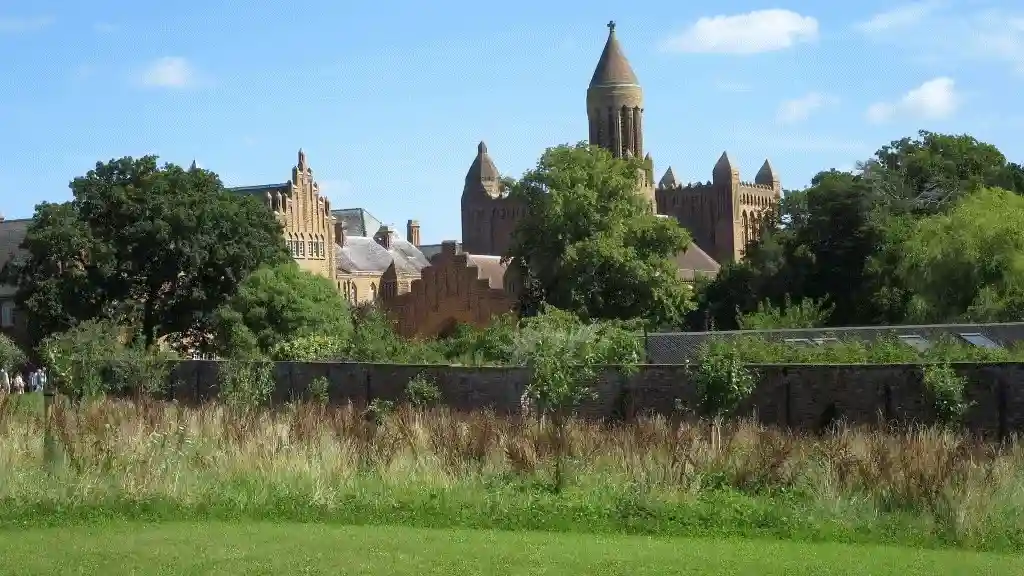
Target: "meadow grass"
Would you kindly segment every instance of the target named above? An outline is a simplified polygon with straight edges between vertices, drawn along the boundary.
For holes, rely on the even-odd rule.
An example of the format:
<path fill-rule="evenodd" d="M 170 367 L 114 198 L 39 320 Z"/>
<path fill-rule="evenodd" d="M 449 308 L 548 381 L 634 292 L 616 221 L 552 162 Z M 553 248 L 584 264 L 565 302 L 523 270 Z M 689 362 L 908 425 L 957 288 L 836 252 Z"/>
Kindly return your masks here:
<path fill-rule="evenodd" d="M 16 538 L 0 538 L 0 569 L 23 575 L 71 574 L 113 576 L 121 574 L 180 575 L 275 574 L 451 575 L 551 574 L 592 576 L 685 574 L 692 575 L 746 574 L 799 576 L 871 574 L 875 576 L 978 575 L 1005 576 L 1024 574 L 1024 560 L 1020 556 L 820 543 L 815 544 L 756 540 L 694 540 L 614 535 L 594 535 L 468 530 L 435 530 L 400 527 L 362 527 L 307 524 L 202 522 L 147 525 L 131 523 L 63 529 L 29 529 Z"/>
<path fill-rule="evenodd" d="M 403 407 L 377 421 L 356 408 L 298 404 L 272 411 L 242 412 L 215 405 L 194 409 L 163 403 L 102 400 L 78 408 L 59 401 L 50 423 L 67 452 L 62 466 L 51 475 L 43 464 L 43 422 L 37 396 L 0 399 L 0 526 L 22 530 L 86 523 L 235 520 L 284 522 L 291 521 L 360 525 L 634 534 L 662 537 L 750 537 L 1017 552 L 1024 550 L 1024 448 L 1019 444 L 987 445 L 944 429 L 904 432 L 845 428 L 824 436 L 794 434 L 749 423 L 675 422 L 653 417 L 624 425 L 571 421 L 568 432 L 569 481 L 563 492 L 553 490 L 551 480 L 557 435 L 544 423 L 481 412 L 461 415 L 441 408 L 421 411 Z"/>

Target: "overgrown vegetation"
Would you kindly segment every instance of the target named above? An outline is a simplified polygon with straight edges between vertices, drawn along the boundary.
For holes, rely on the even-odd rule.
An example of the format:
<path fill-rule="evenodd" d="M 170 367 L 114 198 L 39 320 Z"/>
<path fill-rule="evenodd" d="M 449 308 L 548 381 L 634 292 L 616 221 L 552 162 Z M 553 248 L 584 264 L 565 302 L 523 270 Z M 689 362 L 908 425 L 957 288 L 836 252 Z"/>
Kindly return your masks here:
<path fill-rule="evenodd" d="M 39 464 L 43 424 L 38 410 L 15 410 L 9 399 L 0 401 L 0 523 L 11 526 L 43 523 L 64 526 L 71 522 L 124 517 L 152 520 L 209 517 L 520 529 L 709 536 L 775 536 L 783 538 L 1024 551 L 1024 531 L 1018 519 L 1024 503 L 1024 444 L 985 445 L 946 429 L 920 429 L 903 434 L 841 428 L 831 435 L 804 436 L 742 422 L 671 422 L 657 417 L 614 427 L 567 418 L 561 437 L 540 420 L 505 419 L 490 413 L 456 414 L 442 408 L 419 410 L 407 405 L 375 408 L 371 427 L 363 409 L 298 403 L 273 412 L 245 413 L 214 404 L 198 408 L 105 400 L 77 408 L 63 401 L 55 406 L 52 424 L 67 448 L 68 464 L 54 477 Z M 568 471 L 562 491 L 555 493 L 549 483 L 561 454 Z"/>

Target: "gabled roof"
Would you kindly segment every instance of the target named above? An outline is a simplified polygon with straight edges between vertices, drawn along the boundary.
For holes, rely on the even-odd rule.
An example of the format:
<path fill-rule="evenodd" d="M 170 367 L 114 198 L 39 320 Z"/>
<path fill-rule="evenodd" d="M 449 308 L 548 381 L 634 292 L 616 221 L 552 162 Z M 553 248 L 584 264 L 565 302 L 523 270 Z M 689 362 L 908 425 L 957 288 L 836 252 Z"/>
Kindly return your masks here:
<path fill-rule="evenodd" d="M 359 208 L 350 208 L 346 209 L 336 209 L 331 211 L 338 222 L 342 223 L 346 236 L 372 237 L 382 227 L 382 222 L 370 214 L 365 209 Z"/>
<path fill-rule="evenodd" d="M 396 238 L 392 240 L 392 249 L 389 251 L 372 238 L 361 236 L 345 236 L 344 246 L 337 246 L 335 252 L 336 267 L 350 273 L 370 272 L 375 273 L 383 273 L 394 263 L 398 273 L 416 274 L 429 263 L 427 259 L 417 248 L 407 241 Z"/>

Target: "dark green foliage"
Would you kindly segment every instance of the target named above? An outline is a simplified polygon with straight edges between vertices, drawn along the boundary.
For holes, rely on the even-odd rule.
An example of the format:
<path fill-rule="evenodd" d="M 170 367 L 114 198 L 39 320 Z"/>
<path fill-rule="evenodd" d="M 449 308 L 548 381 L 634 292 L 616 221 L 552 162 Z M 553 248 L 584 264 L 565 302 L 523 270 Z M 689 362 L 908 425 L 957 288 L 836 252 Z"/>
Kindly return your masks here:
<path fill-rule="evenodd" d="M 282 344 L 303 337 L 323 335 L 340 344 L 347 344 L 352 334 L 352 321 L 348 304 L 329 279 L 304 271 L 293 261 L 271 267 L 263 267 L 247 277 L 229 301 L 215 311 L 214 320 L 216 350 L 221 356 L 262 354 L 270 355 Z"/>
<path fill-rule="evenodd" d="M 6 273 L 18 283 L 18 306 L 28 313 L 30 332 L 35 342 L 89 319 L 111 320 L 117 324 L 139 326 L 135 335 L 147 348 L 165 335 L 194 336 L 203 331 L 216 308 L 223 304 L 247 275 L 260 266 L 288 260 L 279 222 L 257 199 L 227 193 L 216 174 L 202 169 L 185 170 L 173 164 L 158 166 L 155 155 L 135 159 L 128 157 L 101 164 L 70 183 L 74 199 L 62 204 L 40 203 L 22 246 L 31 254 L 26 261 L 8 268 Z"/>
<path fill-rule="evenodd" d="M 515 264 L 526 266 L 526 292 L 532 296 L 522 303 L 525 315 L 535 313 L 539 300 L 587 319 L 623 319 L 643 318 L 655 325 L 678 322 L 691 307 L 689 287 L 678 279 L 674 257 L 690 243 L 690 236 L 674 220 L 656 217 L 650 207 L 637 193 L 638 172 L 642 167 L 640 160 L 616 159 L 606 150 L 581 143 L 575 146 L 565 145 L 548 149 L 542 156 L 536 168 L 528 172 L 514 185 L 511 193 L 523 197 L 528 207 L 527 214 L 517 225 L 513 246 L 508 255 Z"/>

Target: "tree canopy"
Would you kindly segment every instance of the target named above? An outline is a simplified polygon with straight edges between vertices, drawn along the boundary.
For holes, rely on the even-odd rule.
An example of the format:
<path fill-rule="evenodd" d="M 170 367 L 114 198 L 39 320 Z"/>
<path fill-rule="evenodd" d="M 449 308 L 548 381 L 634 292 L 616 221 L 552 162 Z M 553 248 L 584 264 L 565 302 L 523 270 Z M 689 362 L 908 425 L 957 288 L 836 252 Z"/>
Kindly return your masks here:
<path fill-rule="evenodd" d="M 801 306 L 806 300 L 827 304 L 828 313 L 821 323 L 832 326 L 902 323 L 915 318 L 967 318 L 968 306 L 961 300 L 959 305 L 925 314 L 921 308 L 929 302 L 940 304 L 922 283 L 921 261 L 936 265 L 938 254 L 952 255 L 956 241 L 981 250 L 990 243 L 976 226 L 969 226 L 948 237 L 926 236 L 924 230 L 949 225 L 946 219 L 971 209 L 979 216 L 984 211 L 977 202 L 1009 210 L 1013 197 L 981 191 L 988 187 L 1004 187 L 1011 192 L 1024 194 L 1021 166 L 1009 162 L 997 148 L 967 135 L 948 135 L 921 131 L 916 138 L 902 138 L 882 147 L 855 172 L 831 170 L 818 173 L 806 189 L 786 192 L 779 209 L 781 225 L 769 229 L 747 249 L 745 260 L 724 266 L 717 278 L 701 287 L 698 309 L 689 316 L 687 324 L 694 329 L 704 329 L 709 318 L 717 329 L 738 328 L 738 318 L 766 306 L 778 308 L 781 319 L 788 305 Z M 929 290 L 947 289 L 938 283 Z M 908 252 L 908 247 L 920 248 L 921 252 Z M 972 240 L 957 235 L 975 234 Z M 1008 300 L 998 306 L 1007 311 Z M 937 270 L 925 276 L 935 278 Z M 973 299 L 967 291 L 961 297 Z M 1005 290 L 1000 298 L 1011 297 Z M 937 245 L 946 242 L 944 251 Z"/>
<path fill-rule="evenodd" d="M 17 304 L 28 313 L 30 335 L 35 342 L 89 319 L 109 320 L 137 328 L 137 336 L 148 348 L 159 338 L 173 334 L 187 335 L 204 329 L 216 308 L 226 301 L 245 277 L 260 266 L 285 261 L 289 258 L 277 218 L 256 199 L 227 193 L 216 173 L 196 168 L 185 170 L 174 164 L 158 165 L 155 155 L 135 159 L 127 157 L 101 164 L 70 183 L 74 198 L 66 203 L 40 203 L 22 245 L 30 256 L 7 271 L 17 280 Z"/>
<path fill-rule="evenodd" d="M 524 198 L 528 213 L 518 225 L 508 257 L 525 268 L 529 293 L 547 304 L 576 314 L 585 319 L 622 319 L 643 318 L 658 324 L 678 321 L 690 307 L 690 288 L 679 279 L 674 257 L 690 244 L 690 236 L 675 220 L 656 216 L 646 201 L 637 193 L 638 175 L 643 165 L 639 160 L 615 158 L 606 150 L 581 143 L 574 146 L 564 145 L 547 149 L 535 167 L 513 184 L 511 194 Z M 537 303 L 525 303 L 528 308 Z"/>
<path fill-rule="evenodd" d="M 352 334 L 352 318 L 348 304 L 330 280 L 303 270 L 293 262 L 262 268 L 249 275 L 241 284 L 237 293 L 214 313 L 216 351 L 223 356 L 238 354 L 268 356 L 280 343 L 306 336 L 323 333 L 340 342 L 348 342 Z"/>

